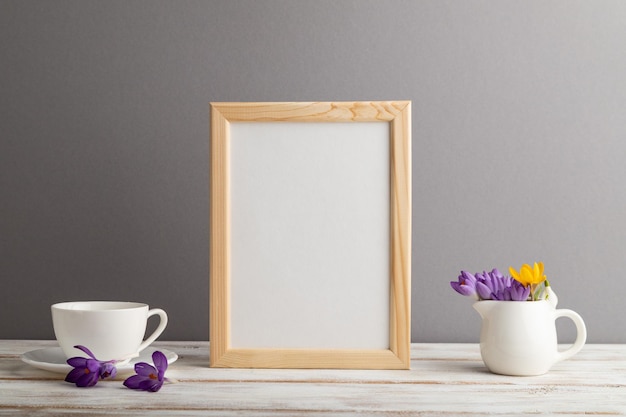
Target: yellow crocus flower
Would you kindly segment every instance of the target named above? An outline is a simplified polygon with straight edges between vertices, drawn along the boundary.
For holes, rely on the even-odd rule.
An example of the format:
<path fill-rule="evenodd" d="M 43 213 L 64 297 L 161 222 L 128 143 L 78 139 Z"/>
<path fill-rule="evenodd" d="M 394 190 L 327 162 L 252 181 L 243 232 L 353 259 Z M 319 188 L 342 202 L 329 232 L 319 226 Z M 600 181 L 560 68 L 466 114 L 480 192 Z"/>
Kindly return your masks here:
<path fill-rule="evenodd" d="M 531 285 L 535 286 L 541 283 L 546 280 L 546 276 L 544 274 L 544 266 L 542 262 L 534 263 L 533 267 L 527 264 L 523 265 L 518 273 L 513 267 L 509 267 L 509 271 L 513 278 L 521 283 L 525 286 Z"/>

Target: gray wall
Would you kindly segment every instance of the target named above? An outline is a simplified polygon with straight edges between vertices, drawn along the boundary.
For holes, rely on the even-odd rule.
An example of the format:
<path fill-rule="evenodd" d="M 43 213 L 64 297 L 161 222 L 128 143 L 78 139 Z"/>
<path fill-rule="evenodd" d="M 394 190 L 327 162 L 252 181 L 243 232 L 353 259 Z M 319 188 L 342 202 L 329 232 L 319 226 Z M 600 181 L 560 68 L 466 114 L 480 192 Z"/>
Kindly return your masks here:
<path fill-rule="evenodd" d="M 448 287 L 462 269 L 475 271 L 542 260 L 563 307 L 575 309 L 586 319 L 591 342 L 626 342 L 626 321 L 621 319 L 626 240 L 626 166 L 626 1 L 272 1 L 52 1 L 0 0 L 0 338 L 53 338 L 48 306 L 55 301 L 78 299 L 137 299 L 168 310 L 172 322 L 162 339 L 208 339 L 208 103 L 214 101 L 413 100 L 413 341 L 477 341 L 479 320 L 470 303 Z M 564 339 L 571 338 L 573 325 L 563 324 Z"/>

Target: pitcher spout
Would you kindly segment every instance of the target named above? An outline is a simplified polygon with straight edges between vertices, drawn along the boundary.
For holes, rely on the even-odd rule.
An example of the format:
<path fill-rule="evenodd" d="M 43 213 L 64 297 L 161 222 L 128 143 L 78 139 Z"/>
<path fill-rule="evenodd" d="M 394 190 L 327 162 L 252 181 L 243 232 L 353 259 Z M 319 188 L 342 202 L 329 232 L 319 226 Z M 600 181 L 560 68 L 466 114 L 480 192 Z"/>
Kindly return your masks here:
<path fill-rule="evenodd" d="M 495 303 L 491 302 L 487 300 L 482 300 L 484 301 L 478 301 L 473 304 L 473 307 L 479 314 L 483 319 L 487 317 L 495 306 Z"/>

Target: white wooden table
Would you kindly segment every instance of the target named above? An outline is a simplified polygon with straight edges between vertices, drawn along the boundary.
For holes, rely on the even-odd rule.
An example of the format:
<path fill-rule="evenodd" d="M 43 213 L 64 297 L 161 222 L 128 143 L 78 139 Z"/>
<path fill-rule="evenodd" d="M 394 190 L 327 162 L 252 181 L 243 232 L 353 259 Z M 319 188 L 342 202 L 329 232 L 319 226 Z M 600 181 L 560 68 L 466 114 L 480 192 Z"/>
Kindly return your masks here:
<path fill-rule="evenodd" d="M 411 371 L 281 370 L 213 369 L 208 367 L 208 342 L 158 342 L 156 346 L 176 352 L 180 357 L 168 370 L 166 376 L 178 382 L 165 385 L 156 393 L 129 390 L 123 386 L 121 380 L 101 381 L 94 387 L 82 389 L 63 381 L 64 375 L 34 368 L 19 359 L 25 351 L 57 345 L 51 341 L 0 341 L 0 416 L 71 416 L 75 415 L 104 416 L 170 416 L 175 415 L 198 416 L 381 416 L 542 415 L 577 416 L 588 414 L 597 415 L 626 415 L 626 345 L 588 345 L 574 358 L 556 365 L 548 374 L 537 377 L 508 377 L 491 374 L 483 367 L 477 344 L 413 344 Z"/>

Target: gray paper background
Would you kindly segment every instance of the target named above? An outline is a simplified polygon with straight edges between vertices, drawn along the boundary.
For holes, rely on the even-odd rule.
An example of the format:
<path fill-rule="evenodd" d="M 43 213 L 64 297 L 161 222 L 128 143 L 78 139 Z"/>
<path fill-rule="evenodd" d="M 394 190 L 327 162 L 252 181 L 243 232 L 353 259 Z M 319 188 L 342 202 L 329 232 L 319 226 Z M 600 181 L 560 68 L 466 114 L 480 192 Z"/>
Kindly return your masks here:
<path fill-rule="evenodd" d="M 171 323 L 161 339 L 208 339 L 209 101 L 413 100 L 413 210 L 412 339 L 416 342 L 476 342 L 480 323 L 470 301 L 453 292 L 449 286 L 461 269 L 476 271 L 542 261 L 564 308 L 577 310 L 587 322 L 590 342 L 626 342 L 622 287 L 626 247 L 626 1 L 413 1 L 347 0 L 169 1 L 161 0 L 63 1 L 0 0 L 0 338 L 53 339 L 48 305 L 58 301 L 86 299 L 140 300 L 168 311 Z M 573 325 L 561 323 L 562 340 L 572 339 Z"/>

